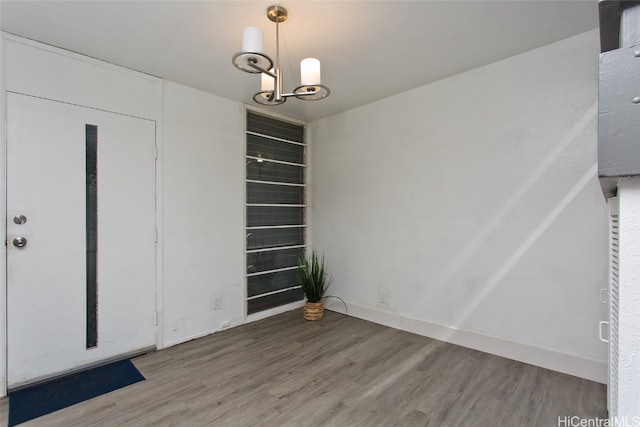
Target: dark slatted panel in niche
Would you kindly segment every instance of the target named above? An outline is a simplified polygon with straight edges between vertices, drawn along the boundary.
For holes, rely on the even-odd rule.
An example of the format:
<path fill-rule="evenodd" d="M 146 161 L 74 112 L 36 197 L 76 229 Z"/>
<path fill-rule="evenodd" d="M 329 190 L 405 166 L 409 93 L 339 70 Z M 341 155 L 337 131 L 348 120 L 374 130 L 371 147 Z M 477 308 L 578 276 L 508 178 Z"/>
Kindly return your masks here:
<path fill-rule="evenodd" d="M 293 289 L 287 291 L 258 298 L 247 301 L 247 310 L 248 314 L 251 314 L 297 301 L 303 300 L 303 295 L 301 289 Z"/>
<path fill-rule="evenodd" d="M 306 210 L 305 183 L 306 170 L 305 147 L 303 143 L 304 127 L 249 112 L 247 116 L 246 202 L 247 250 L 246 260 L 247 274 L 247 313 L 251 314 L 300 300 L 304 297 L 299 289 L 290 289 L 298 286 L 297 277 L 297 263 L 299 258 L 304 256 Z M 297 249 L 289 246 L 302 246 Z M 260 249 L 270 250 L 253 252 Z"/>
<path fill-rule="evenodd" d="M 296 228 L 272 229 L 260 229 L 250 230 L 247 234 L 247 250 L 269 248 L 285 246 L 303 245 L 305 240 L 304 241 L 305 227 L 294 227 Z"/>
<path fill-rule="evenodd" d="M 249 112 L 247 115 L 247 130 L 249 131 L 297 142 L 303 142 L 303 132 L 304 128 L 302 126 L 286 122 L 269 117 L 264 116 Z"/>
<path fill-rule="evenodd" d="M 97 242 L 98 237 L 97 228 L 97 182 L 98 178 L 97 171 L 97 142 L 98 131 L 97 126 L 87 124 L 85 127 L 85 146 L 86 168 L 85 172 L 86 184 L 86 296 L 86 348 L 92 348 L 97 346 Z"/>
<path fill-rule="evenodd" d="M 287 270 L 279 272 L 253 276 L 248 277 L 248 297 L 252 297 L 263 294 L 291 287 L 297 285 L 297 270 Z"/>
<path fill-rule="evenodd" d="M 305 198 L 304 187 L 267 184 L 248 182 L 247 185 L 247 203 L 252 204 L 304 204 Z"/>
<path fill-rule="evenodd" d="M 283 161 L 291 163 L 302 164 L 304 163 L 304 146 L 253 135 L 247 135 L 247 155 L 267 159 Z"/>
<path fill-rule="evenodd" d="M 246 160 L 247 166 L 247 179 L 254 180 L 276 182 L 299 184 L 304 184 L 305 167 L 290 165 L 264 161 L 260 162 L 254 159 L 249 158 Z"/>
<path fill-rule="evenodd" d="M 247 274 L 284 268 L 288 267 L 297 266 L 299 258 L 303 257 L 304 253 L 304 248 L 290 248 L 286 249 L 276 249 L 267 251 L 251 252 L 247 254 Z"/>
<path fill-rule="evenodd" d="M 247 206 L 247 227 L 270 226 L 299 225 L 304 224 L 304 208 L 294 207 L 276 207 L 254 206 Z"/>

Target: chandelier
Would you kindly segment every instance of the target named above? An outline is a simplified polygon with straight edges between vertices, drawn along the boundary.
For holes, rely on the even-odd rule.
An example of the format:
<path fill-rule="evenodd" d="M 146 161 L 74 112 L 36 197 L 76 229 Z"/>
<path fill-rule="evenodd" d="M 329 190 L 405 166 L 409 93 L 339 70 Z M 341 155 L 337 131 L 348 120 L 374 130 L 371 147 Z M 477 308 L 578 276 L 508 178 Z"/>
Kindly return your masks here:
<path fill-rule="evenodd" d="M 280 6 L 274 5 L 267 8 L 267 18 L 276 24 L 276 58 L 275 65 L 270 57 L 263 53 L 263 33 L 258 27 L 246 27 L 243 32 L 243 40 L 242 51 L 235 54 L 232 58 L 232 62 L 236 68 L 245 72 L 262 75 L 261 90 L 252 97 L 257 104 L 272 106 L 282 104 L 291 96 L 303 100 L 319 100 L 327 97 L 330 93 L 329 88 L 321 84 L 320 71 L 320 61 L 315 58 L 307 58 L 302 60 L 300 64 L 301 70 L 301 84 L 289 93 L 283 93 L 283 77 L 279 55 L 279 23 L 286 21 L 288 14 L 286 9 Z"/>

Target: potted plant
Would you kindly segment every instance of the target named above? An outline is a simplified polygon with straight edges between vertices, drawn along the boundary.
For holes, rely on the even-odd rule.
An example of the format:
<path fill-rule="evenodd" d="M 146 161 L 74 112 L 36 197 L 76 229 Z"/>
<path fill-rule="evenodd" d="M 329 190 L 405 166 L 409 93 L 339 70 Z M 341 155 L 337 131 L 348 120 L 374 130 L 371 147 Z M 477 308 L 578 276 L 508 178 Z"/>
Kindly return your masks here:
<path fill-rule="evenodd" d="M 324 310 L 322 300 L 333 280 L 326 270 L 324 256 L 319 257 L 314 249 L 309 256 L 298 260 L 298 280 L 306 299 L 304 310 L 304 320 L 319 320 L 323 318 Z"/>

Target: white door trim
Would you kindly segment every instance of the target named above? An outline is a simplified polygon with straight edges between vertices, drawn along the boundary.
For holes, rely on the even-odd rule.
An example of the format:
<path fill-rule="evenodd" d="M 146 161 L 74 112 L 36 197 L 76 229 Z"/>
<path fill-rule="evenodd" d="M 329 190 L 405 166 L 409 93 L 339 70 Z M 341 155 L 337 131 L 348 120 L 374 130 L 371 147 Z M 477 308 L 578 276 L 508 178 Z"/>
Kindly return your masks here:
<path fill-rule="evenodd" d="M 5 237 L 5 244 L 7 235 L 6 224 L 7 215 L 6 194 L 6 90 L 5 67 L 5 39 L 4 34 L 0 39 L 0 152 L 0 210 L 1 214 L 0 223 L 0 235 Z M 6 278 L 7 266 L 7 254 L 6 245 L 0 244 L 0 352 L 0 397 L 7 395 L 7 372 L 8 368 L 7 361 L 7 303 L 6 299 L 7 293 L 7 282 Z"/>

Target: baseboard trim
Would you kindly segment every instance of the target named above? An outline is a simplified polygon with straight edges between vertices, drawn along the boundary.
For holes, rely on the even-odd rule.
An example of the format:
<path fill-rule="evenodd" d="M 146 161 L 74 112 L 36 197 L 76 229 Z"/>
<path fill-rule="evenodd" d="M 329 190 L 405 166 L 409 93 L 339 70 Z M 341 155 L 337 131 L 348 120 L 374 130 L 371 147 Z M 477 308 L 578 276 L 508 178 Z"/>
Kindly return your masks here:
<path fill-rule="evenodd" d="M 157 348 L 161 349 L 165 349 L 213 334 L 219 332 L 249 323 L 250 323 L 300 308 L 304 306 L 304 301 L 297 301 L 295 302 L 280 306 L 240 318 L 232 319 L 228 327 L 204 331 L 174 340 L 168 341 L 165 336 L 163 339 L 163 346 Z"/>
<path fill-rule="evenodd" d="M 171 347 L 185 343 L 193 340 L 205 337 L 209 335 L 239 326 L 245 323 L 242 318 L 238 319 L 231 319 L 228 327 L 204 331 L 174 340 L 170 341 L 163 341 L 163 346 L 158 348 L 160 350 L 166 349 Z"/>
<path fill-rule="evenodd" d="M 346 302 L 348 315 L 386 326 L 469 348 L 552 370 L 597 382 L 607 384 L 607 367 L 606 362 L 592 360 L 548 349 L 532 346 L 528 344 L 505 340 L 500 338 L 406 317 L 379 309 Z M 344 313 L 344 306 L 340 301 L 324 300 L 325 308 L 329 310 Z"/>

